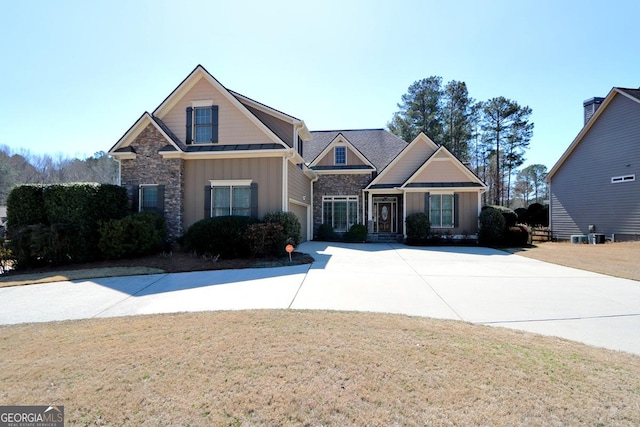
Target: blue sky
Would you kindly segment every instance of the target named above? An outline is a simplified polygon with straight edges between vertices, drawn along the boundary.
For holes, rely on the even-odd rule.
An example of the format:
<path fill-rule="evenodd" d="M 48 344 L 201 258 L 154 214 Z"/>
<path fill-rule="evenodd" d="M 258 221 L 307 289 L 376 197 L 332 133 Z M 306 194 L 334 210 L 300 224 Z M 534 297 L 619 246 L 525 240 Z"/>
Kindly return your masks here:
<path fill-rule="evenodd" d="M 226 87 L 304 120 L 311 130 L 385 127 L 411 82 L 433 75 L 466 82 L 471 96 L 480 101 L 501 95 L 533 108 L 534 134 L 525 164 L 542 163 L 551 168 L 582 127 L 582 101 L 593 96 L 605 96 L 613 86 L 640 87 L 637 24 L 640 2 L 611 0 L 607 2 L 587 0 L 487 1 L 299 1 L 194 1 L 132 0 L 52 1 L 36 0 L 3 3 L 0 24 L 0 144 L 19 150 L 84 157 L 100 150 L 107 151 L 144 111 L 152 111 L 200 63 Z"/>

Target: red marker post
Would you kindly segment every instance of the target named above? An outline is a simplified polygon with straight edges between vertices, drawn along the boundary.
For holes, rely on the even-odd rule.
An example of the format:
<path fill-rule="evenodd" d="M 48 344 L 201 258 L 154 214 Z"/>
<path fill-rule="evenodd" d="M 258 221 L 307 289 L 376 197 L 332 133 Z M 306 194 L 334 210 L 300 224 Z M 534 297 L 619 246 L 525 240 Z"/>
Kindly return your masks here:
<path fill-rule="evenodd" d="M 290 262 L 292 261 L 291 254 L 292 253 L 294 249 L 293 245 L 290 244 L 285 247 L 286 252 L 289 254 L 289 258 Z"/>

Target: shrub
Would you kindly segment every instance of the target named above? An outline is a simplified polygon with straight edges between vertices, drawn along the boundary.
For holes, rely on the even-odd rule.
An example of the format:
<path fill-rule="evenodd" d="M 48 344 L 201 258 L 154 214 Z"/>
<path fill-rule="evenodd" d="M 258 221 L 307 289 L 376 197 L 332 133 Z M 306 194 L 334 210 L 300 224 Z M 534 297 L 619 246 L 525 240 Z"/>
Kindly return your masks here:
<path fill-rule="evenodd" d="M 549 227 L 549 206 L 538 203 L 533 203 L 527 208 L 528 214 L 528 219 L 527 224 L 534 226 L 538 226 Z"/>
<path fill-rule="evenodd" d="M 285 248 L 287 241 L 281 224 L 274 222 L 266 222 L 264 223 L 258 223 L 249 225 L 246 232 L 246 239 L 252 256 L 257 257 L 262 257 L 268 255 L 280 256 L 286 253 Z"/>
<path fill-rule="evenodd" d="M 151 254 L 159 251 L 163 242 L 166 237 L 166 232 L 164 219 L 161 215 L 154 213 L 136 213 L 123 218 L 104 221 L 99 224 L 99 232 L 100 238 L 98 244 L 99 249 L 104 257 L 109 259 L 128 258 L 132 258 Z"/>
<path fill-rule="evenodd" d="M 8 247 L 7 243 L 4 237 L 0 237 L 0 274 L 3 274 L 11 269 L 15 261 L 11 252 Z"/>
<path fill-rule="evenodd" d="M 288 244 L 292 244 L 294 246 L 299 246 L 301 239 L 301 225 L 296 215 L 291 212 L 272 212 L 264 215 L 263 220 L 266 223 L 276 223 L 281 225 L 283 230 L 284 239 Z"/>
<path fill-rule="evenodd" d="M 257 222 L 257 220 L 250 217 L 240 216 L 226 216 L 205 219 L 194 223 L 186 232 L 184 236 L 184 248 L 202 255 L 219 255 L 223 258 L 229 259 L 248 256 L 250 253 L 249 247 L 245 237 L 245 234 L 249 225 Z"/>
<path fill-rule="evenodd" d="M 411 245 L 425 244 L 429 236 L 430 228 L 430 222 L 428 214 L 421 212 L 408 215 L 406 219 L 407 243 Z"/>
<path fill-rule="evenodd" d="M 529 241 L 529 232 L 526 226 L 520 225 L 515 225 L 517 226 L 508 227 L 506 231 L 504 242 L 507 246 L 516 247 L 522 247 L 527 245 Z"/>
<path fill-rule="evenodd" d="M 501 212 L 493 207 L 489 206 L 482 207 L 482 210 L 479 219 L 479 225 L 478 240 L 481 245 L 489 246 L 493 246 L 502 244 L 502 240 L 505 232 L 506 224 L 505 218 Z"/>
<path fill-rule="evenodd" d="M 529 214 L 527 208 L 518 208 L 514 210 L 517 216 L 517 222 L 521 224 L 528 224 L 529 220 Z"/>
<path fill-rule="evenodd" d="M 334 241 L 338 238 L 333 228 L 330 224 L 321 224 L 318 229 L 317 236 L 317 240 L 324 241 Z"/>
<path fill-rule="evenodd" d="M 43 192 L 44 186 L 40 185 L 22 185 L 12 189 L 7 198 L 7 231 L 17 231 L 20 227 L 34 224 L 47 223 L 46 213 L 44 203 Z"/>
<path fill-rule="evenodd" d="M 368 234 L 368 231 L 366 226 L 362 224 L 355 224 L 350 227 L 349 231 L 345 234 L 345 240 L 349 242 L 366 242 Z"/>
<path fill-rule="evenodd" d="M 56 264 L 90 260 L 98 257 L 98 221 L 122 217 L 126 211 L 127 196 L 125 189 L 114 185 L 106 185 L 79 183 L 80 184 L 25 185 L 14 188 L 8 196 L 8 231 L 11 236 L 11 249 L 17 258 L 17 265 L 22 266 L 44 263 L 52 263 Z"/>

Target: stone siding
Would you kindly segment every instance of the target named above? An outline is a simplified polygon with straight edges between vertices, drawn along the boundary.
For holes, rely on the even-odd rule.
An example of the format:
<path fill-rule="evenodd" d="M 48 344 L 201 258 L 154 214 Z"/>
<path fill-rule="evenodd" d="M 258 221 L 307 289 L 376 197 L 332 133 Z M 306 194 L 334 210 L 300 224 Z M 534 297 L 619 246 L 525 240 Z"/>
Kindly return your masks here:
<path fill-rule="evenodd" d="M 358 223 L 364 223 L 364 218 L 362 218 L 362 208 L 364 204 L 362 197 L 362 190 L 371 182 L 372 178 L 370 174 L 334 174 L 330 175 L 321 175 L 314 185 L 313 216 L 313 227 L 314 225 L 313 235 L 316 236 L 319 227 L 322 223 L 322 200 L 323 196 L 358 196 Z"/>
<path fill-rule="evenodd" d="M 183 206 L 184 196 L 184 159 L 165 159 L 158 153 L 160 149 L 167 145 L 167 140 L 157 131 L 153 125 L 148 125 L 131 144 L 136 153 L 136 159 L 121 159 L 121 185 L 129 189 L 135 188 L 142 184 L 153 184 L 164 185 L 164 214 L 169 239 L 173 241 L 184 233 L 183 226 L 184 210 Z"/>

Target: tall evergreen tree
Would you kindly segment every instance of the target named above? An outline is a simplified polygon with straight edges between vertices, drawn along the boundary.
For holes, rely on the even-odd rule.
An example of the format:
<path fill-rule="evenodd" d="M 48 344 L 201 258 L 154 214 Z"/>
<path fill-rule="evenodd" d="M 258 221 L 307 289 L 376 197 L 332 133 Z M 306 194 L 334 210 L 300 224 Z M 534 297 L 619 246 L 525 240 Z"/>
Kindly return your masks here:
<path fill-rule="evenodd" d="M 461 160 L 466 162 L 471 158 L 470 151 L 470 144 L 473 132 L 472 121 L 473 108 L 474 100 L 469 97 L 466 83 L 452 80 L 445 87 L 443 93 L 443 106 L 442 110 L 443 124 L 443 145 L 448 148 L 451 152 Z"/>
<path fill-rule="evenodd" d="M 482 114 L 482 129 L 485 133 L 485 140 L 493 145 L 495 160 L 495 187 L 493 193 L 494 198 L 493 202 L 498 205 L 503 204 L 504 169 L 506 168 L 510 174 L 518 162 L 524 161 L 523 151 L 527 146 L 532 135 L 533 123 L 528 122 L 532 110 L 528 107 L 521 107 L 517 102 L 501 97 L 495 97 L 483 103 Z"/>
<path fill-rule="evenodd" d="M 432 76 L 415 82 L 408 88 L 408 92 L 401 97 L 401 102 L 397 105 L 400 110 L 394 114 L 393 119 L 387 124 L 388 130 L 408 142 L 412 141 L 421 131 L 436 143 L 442 143 L 443 126 L 442 123 L 442 78 L 437 76 Z"/>

